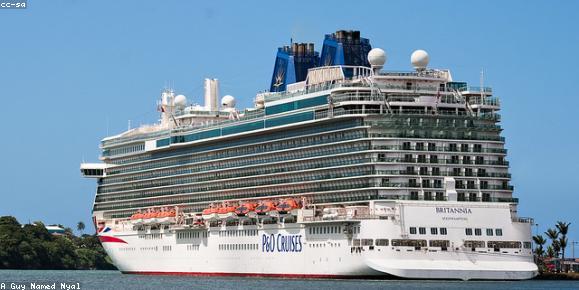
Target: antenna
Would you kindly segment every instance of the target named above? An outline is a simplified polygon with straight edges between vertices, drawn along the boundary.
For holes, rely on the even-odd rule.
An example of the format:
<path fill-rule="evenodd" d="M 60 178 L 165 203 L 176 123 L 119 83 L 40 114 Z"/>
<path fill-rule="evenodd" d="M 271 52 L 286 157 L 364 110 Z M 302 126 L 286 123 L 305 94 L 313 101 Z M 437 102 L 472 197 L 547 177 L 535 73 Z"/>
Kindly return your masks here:
<path fill-rule="evenodd" d="M 480 91 L 481 101 L 483 100 L 484 96 L 484 68 L 481 68 L 480 79 Z"/>
<path fill-rule="evenodd" d="M 131 121 L 129 118 L 128 123 L 128 130 L 132 129 L 131 128 Z"/>

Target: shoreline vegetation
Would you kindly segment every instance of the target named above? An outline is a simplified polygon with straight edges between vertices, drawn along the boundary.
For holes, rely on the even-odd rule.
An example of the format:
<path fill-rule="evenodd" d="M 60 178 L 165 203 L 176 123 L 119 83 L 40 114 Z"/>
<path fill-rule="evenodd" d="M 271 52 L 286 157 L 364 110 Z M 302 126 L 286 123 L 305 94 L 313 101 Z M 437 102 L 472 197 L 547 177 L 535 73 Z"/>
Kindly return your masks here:
<path fill-rule="evenodd" d="M 1 216 L 0 221 L 0 269 L 58 270 L 115 270 L 116 268 L 112 263 L 95 235 L 82 234 L 81 236 L 75 236 L 70 228 L 66 228 L 63 234 L 50 234 L 42 222 L 35 222 L 31 224 L 20 224 L 14 216 Z"/>

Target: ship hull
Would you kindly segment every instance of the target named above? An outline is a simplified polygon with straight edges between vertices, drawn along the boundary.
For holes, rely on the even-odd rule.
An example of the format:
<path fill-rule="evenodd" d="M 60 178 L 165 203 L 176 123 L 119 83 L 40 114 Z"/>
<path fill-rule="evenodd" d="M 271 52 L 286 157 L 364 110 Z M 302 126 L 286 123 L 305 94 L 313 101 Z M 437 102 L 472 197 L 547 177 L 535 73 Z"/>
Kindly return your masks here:
<path fill-rule="evenodd" d="M 284 223 L 212 227 L 194 229 L 190 228 L 140 229 L 121 225 L 100 235 L 103 246 L 121 272 L 128 274 L 200 276 L 231 276 L 297 278 L 372 278 L 376 279 L 395 278 L 428 279 L 481 280 L 520 280 L 533 278 L 537 273 L 537 268 L 532 259 L 530 249 L 493 249 L 485 247 L 471 249 L 460 246 L 464 239 L 458 232 L 449 231 L 447 237 L 451 246 L 443 249 L 432 245 L 422 247 L 393 245 L 397 240 L 410 237 L 401 230 L 398 221 L 385 218 L 362 220 L 330 220 L 283 224 Z M 524 235 L 530 227 L 516 223 L 502 225 L 510 240 Z M 416 214 L 412 207 L 406 205 L 406 212 L 412 216 Z M 390 238 L 387 246 L 379 243 L 379 238 Z M 424 240 L 443 239 L 424 234 Z M 475 209 L 476 215 L 485 215 L 483 209 Z M 435 219 L 425 214 L 423 222 Z"/>

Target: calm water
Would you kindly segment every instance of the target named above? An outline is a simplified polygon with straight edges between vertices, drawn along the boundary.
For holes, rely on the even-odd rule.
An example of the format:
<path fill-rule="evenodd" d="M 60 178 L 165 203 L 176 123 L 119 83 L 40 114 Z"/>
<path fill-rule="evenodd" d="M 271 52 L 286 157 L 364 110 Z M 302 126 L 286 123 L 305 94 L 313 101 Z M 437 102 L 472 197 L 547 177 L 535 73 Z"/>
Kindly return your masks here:
<path fill-rule="evenodd" d="M 411 281 L 389 280 L 302 280 L 280 279 L 244 278 L 224 278 L 182 277 L 124 275 L 114 271 L 30 271 L 0 270 L 0 290 L 3 282 L 6 289 L 11 289 L 12 282 L 16 286 L 24 285 L 29 290 L 31 282 L 42 283 L 50 283 L 57 282 L 56 289 L 60 289 L 60 282 L 68 282 L 70 286 L 80 282 L 81 289 L 200 289 L 208 290 L 215 289 L 223 290 L 230 289 L 293 289 L 298 290 L 305 289 L 309 290 L 330 289 L 334 290 L 347 289 L 441 289 L 449 290 L 454 289 L 466 289 L 470 290 L 483 289 L 522 289 L 526 290 L 539 289 L 579 289 L 579 281 L 540 281 L 502 282 L 471 282 L 449 281 Z"/>

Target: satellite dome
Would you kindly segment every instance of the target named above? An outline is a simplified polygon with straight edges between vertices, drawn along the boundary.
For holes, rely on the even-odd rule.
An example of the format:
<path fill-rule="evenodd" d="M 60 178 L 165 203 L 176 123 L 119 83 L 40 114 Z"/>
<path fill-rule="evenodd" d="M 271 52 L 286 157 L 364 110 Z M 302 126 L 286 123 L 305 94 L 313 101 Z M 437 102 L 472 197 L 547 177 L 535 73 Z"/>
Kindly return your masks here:
<path fill-rule="evenodd" d="M 416 50 L 412 53 L 411 58 L 411 62 L 414 68 L 417 69 L 425 69 L 429 62 L 429 56 L 427 52 L 423 50 Z"/>
<path fill-rule="evenodd" d="M 221 99 L 221 103 L 222 107 L 227 108 L 234 108 L 236 104 L 236 101 L 234 97 L 230 95 L 226 95 Z"/>
<path fill-rule="evenodd" d="M 174 100 L 174 105 L 177 107 L 185 107 L 185 106 L 187 102 L 186 97 L 183 95 L 177 95 Z"/>
<path fill-rule="evenodd" d="M 374 48 L 368 53 L 368 57 L 367 57 L 369 62 L 372 67 L 382 67 L 385 63 L 387 58 L 386 55 L 385 51 L 379 48 Z"/>

